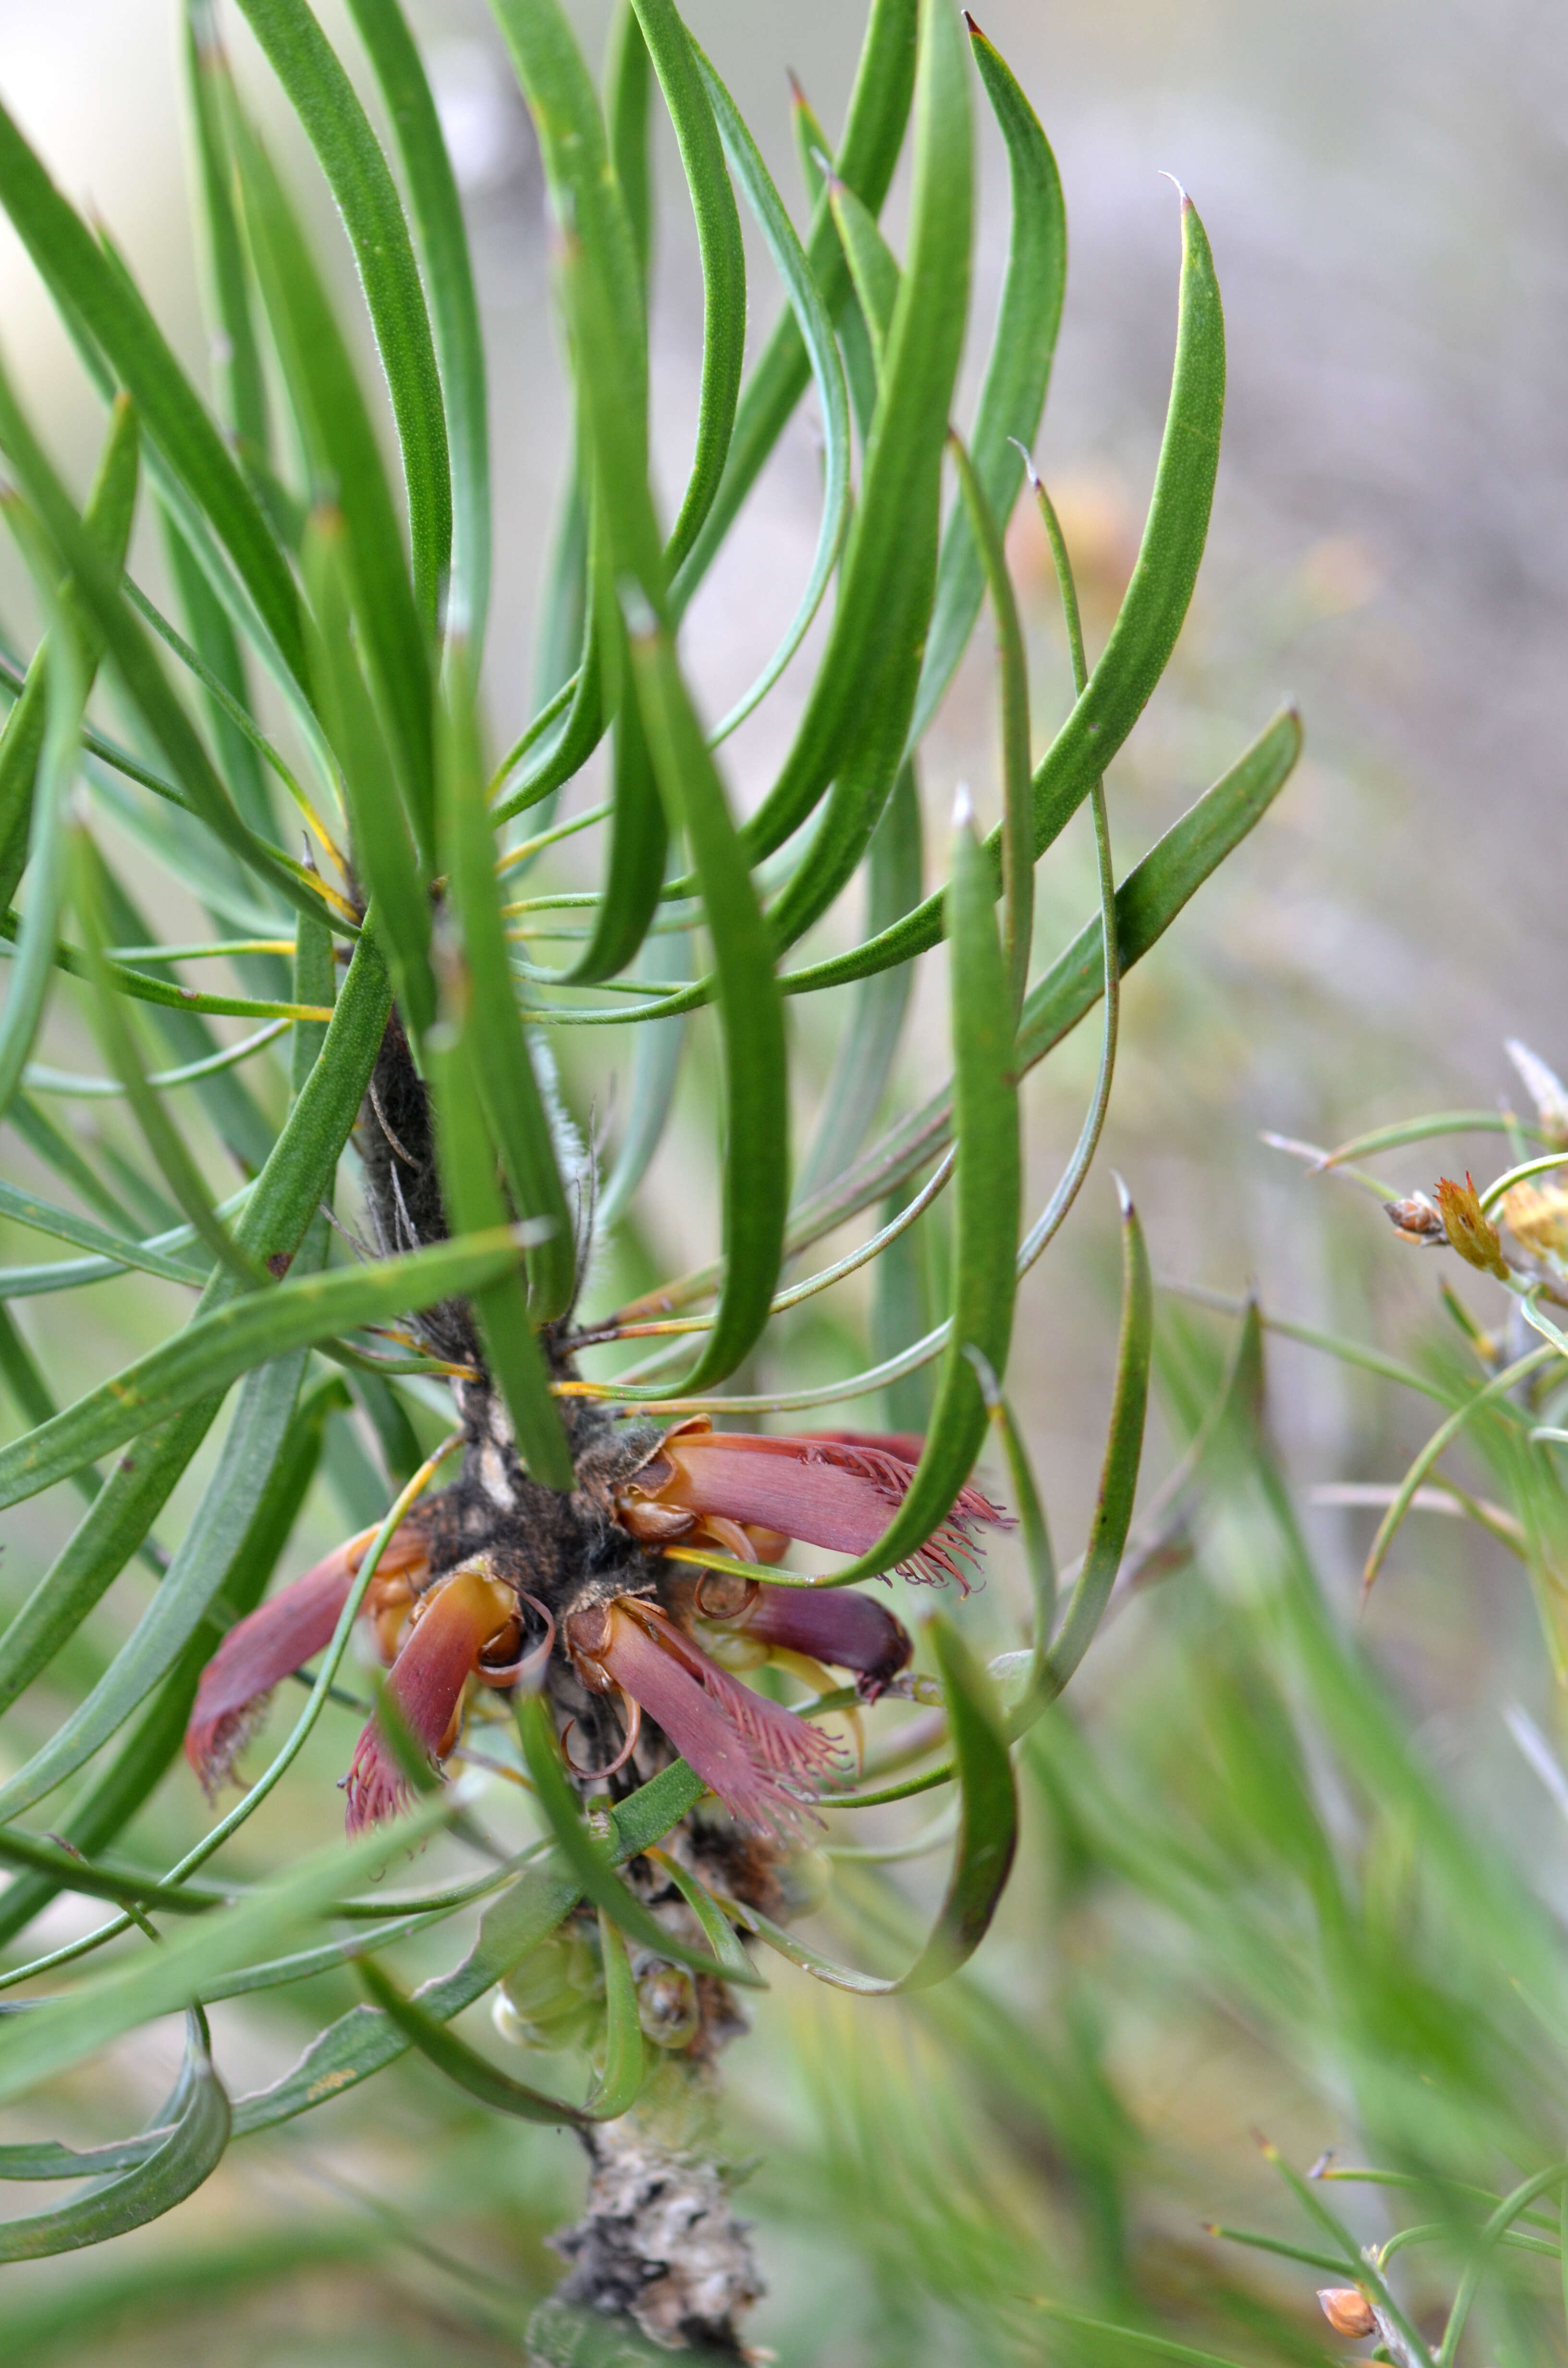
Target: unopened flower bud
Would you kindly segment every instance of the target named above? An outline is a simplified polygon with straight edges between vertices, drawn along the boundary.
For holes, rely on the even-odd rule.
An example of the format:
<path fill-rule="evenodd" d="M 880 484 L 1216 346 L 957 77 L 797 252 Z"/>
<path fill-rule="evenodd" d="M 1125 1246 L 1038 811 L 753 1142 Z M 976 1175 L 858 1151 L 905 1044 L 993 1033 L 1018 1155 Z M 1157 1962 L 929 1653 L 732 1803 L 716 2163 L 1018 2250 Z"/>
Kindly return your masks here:
<path fill-rule="evenodd" d="M 558 1930 L 528 1952 L 504 1978 L 493 2005 L 493 2018 L 498 2033 L 511 2044 L 552 2052 L 566 2047 L 581 2037 L 598 2014 L 603 1982 L 595 1954 L 575 1923 Z"/>
<path fill-rule="evenodd" d="M 1423 1247 L 1449 1247 L 1449 1237 L 1437 1207 L 1425 1193 L 1418 1193 L 1384 1204 L 1385 1212 L 1394 1225 L 1401 1238 Z"/>
<path fill-rule="evenodd" d="M 1377 2332 L 1377 2324 L 1371 2305 L 1358 2288 L 1349 2287 L 1318 2290 L 1318 2299 L 1324 2314 L 1337 2334 L 1352 2340 L 1361 2340 Z"/>
<path fill-rule="evenodd" d="M 661 2048 L 675 2050 L 687 2048 L 697 2032 L 699 2014 L 697 1988 L 691 1974 L 682 1967 L 662 1963 L 640 1979 L 637 1989 L 639 2021 L 644 2035 Z"/>
<path fill-rule="evenodd" d="M 1449 1243 L 1461 1258 L 1477 1269 L 1492 1273 L 1502 1280 L 1507 1280 L 1509 1270 L 1503 1258 L 1499 1232 L 1483 1212 L 1476 1189 L 1468 1170 L 1463 1187 L 1449 1178 L 1440 1178 L 1437 1187 L 1437 1205 Z"/>
<path fill-rule="evenodd" d="M 1536 1253 L 1568 1253 L 1568 1189 L 1555 1183 L 1540 1188 L 1526 1180 L 1505 1194 L 1501 1209 L 1510 1230 L 1526 1248 Z"/>

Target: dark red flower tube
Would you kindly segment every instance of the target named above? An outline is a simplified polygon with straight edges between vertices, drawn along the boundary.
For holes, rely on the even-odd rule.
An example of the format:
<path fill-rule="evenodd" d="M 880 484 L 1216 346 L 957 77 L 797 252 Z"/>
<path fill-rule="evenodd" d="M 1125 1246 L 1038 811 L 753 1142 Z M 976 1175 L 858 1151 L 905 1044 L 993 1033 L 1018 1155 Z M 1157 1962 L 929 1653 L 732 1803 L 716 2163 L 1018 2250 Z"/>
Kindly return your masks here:
<path fill-rule="evenodd" d="M 233 1626 L 203 1670 L 185 1739 L 185 1754 L 211 1797 L 230 1776 L 236 1757 L 260 1723 L 274 1688 L 328 1645 L 362 1560 L 377 1531 L 373 1527 L 358 1534 Z M 400 1623 L 418 1577 L 427 1567 L 427 1547 L 417 1527 L 404 1523 L 384 1549 L 364 1608 L 384 1626 Z"/>
<path fill-rule="evenodd" d="M 913 1645 L 907 1631 L 883 1604 L 853 1588 L 796 1588 L 759 1584 L 754 1603 L 735 1618 L 741 1633 L 773 1646 L 801 1652 L 835 1668 L 854 1671 L 861 1699 L 873 1702 L 912 1657 Z"/>
<path fill-rule="evenodd" d="M 594 1691 L 619 1690 L 659 1725 L 670 1741 L 738 1820 L 784 1839 L 795 1838 L 821 1783 L 843 1763 L 842 1747 L 802 1719 L 752 1690 L 718 1666 L 658 1608 L 642 1599 L 624 1598 L 576 1613 L 567 1622 L 566 1640 L 579 1676 Z"/>
<path fill-rule="evenodd" d="M 913 1642 L 902 1622 L 881 1602 L 854 1588 L 787 1588 L 710 1571 L 678 1588 L 683 1615 L 725 1628 L 767 1647 L 797 1652 L 855 1674 L 861 1700 L 873 1702 L 912 1658 Z"/>
<path fill-rule="evenodd" d="M 714 1432 L 701 1417 L 668 1433 L 616 1497 L 616 1514 L 624 1527 L 650 1546 L 677 1541 L 706 1543 L 744 1559 L 777 1559 L 772 1539 L 793 1539 L 856 1557 L 874 1547 L 908 1490 L 915 1465 L 875 1435 L 773 1437 Z M 967 1593 L 971 1578 L 965 1565 L 978 1558 L 972 1532 L 983 1527 L 1012 1527 L 1011 1520 L 972 1486 L 966 1486 L 931 1538 L 896 1567 L 905 1578 L 933 1584 L 953 1577 Z"/>
<path fill-rule="evenodd" d="M 464 1688 L 488 1649 L 514 1645 L 520 1625 L 517 1593 L 475 1565 L 455 1571 L 421 1598 L 406 1638 L 391 1670 L 386 1688 L 398 1719 L 435 1764 L 456 1740 Z M 407 1803 L 408 1781 L 376 1717 L 361 1732 L 347 1781 L 347 1827 L 351 1837 L 370 1825 L 394 1817 Z"/>

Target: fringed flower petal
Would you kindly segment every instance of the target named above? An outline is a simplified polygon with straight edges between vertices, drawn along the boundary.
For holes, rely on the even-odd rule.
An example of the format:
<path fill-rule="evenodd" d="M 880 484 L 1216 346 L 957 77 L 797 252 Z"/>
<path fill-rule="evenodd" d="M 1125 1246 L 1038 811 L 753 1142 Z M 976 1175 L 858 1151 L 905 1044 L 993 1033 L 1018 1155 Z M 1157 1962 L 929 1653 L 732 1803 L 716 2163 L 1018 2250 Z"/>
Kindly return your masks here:
<path fill-rule="evenodd" d="M 777 1438 L 717 1432 L 695 1421 L 667 1434 L 616 1500 L 618 1516 L 631 1533 L 654 1545 L 672 1536 L 668 1516 L 680 1511 L 690 1517 L 685 1537 L 728 1552 L 720 1525 L 772 1532 L 855 1557 L 872 1549 L 908 1490 L 919 1443 L 904 1435 L 891 1435 L 899 1446 L 915 1448 L 914 1460 L 897 1452 L 879 1435 L 833 1434 Z M 984 1527 L 1010 1528 L 1012 1520 L 974 1487 L 966 1486 L 930 1539 L 895 1567 L 906 1578 L 929 1584 L 954 1578 L 965 1593 L 971 1582 L 968 1565 L 979 1558 L 973 1532 Z"/>
<path fill-rule="evenodd" d="M 422 1598 L 408 1635 L 388 1677 L 386 1691 L 403 1727 L 435 1764 L 454 1741 L 464 1687 L 489 1646 L 515 1642 L 518 1627 L 517 1596 L 478 1566 L 456 1570 Z M 370 1825 L 392 1819 L 407 1803 L 409 1783 L 377 1717 L 361 1733 L 347 1781 L 347 1827 L 351 1837 Z"/>
<path fill-rule="evenodd" d="M 238 1754 L 260 1723 L 274 1687 L 327 1646 L 363 1557 L 377 1532 L 373 1527 L 358 1534 L 233 1626 L 202 1673 L 185 1739 L 185 1753 L 211 1797 L 228 1778 Z M 411 1599 L 414 1577 L 427 1568 L 427 1547 L 417 1527 L 405 1523 L 382 1552 L 367 1610 L 384 1613 Z"/>
<path fill-rule="evenodd" d="M 656 1607 L 642 1600 L 623 1597 L 607 1606 L 576 1614 L 568 1623 L 568 1640 L 582 1674 L 599 1688 L 613 1684 L 640 1704 L 738 1820 L 783 1839 L 798 1837 L 816 1791 L 842 1762 L 842 1747 L 801 1719 L 750 1689 L 716 1665 Z"/>

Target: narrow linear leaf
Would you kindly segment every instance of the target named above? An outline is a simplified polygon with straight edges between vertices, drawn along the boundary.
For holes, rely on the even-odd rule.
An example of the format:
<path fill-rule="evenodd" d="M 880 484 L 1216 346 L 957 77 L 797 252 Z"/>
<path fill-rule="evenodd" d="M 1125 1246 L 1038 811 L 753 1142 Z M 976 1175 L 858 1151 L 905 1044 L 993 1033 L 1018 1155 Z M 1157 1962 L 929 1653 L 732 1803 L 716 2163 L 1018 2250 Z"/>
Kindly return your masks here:
<path fill-rule="evenodd" d="M 942 0 L 922 0 L 915 97 L 915 139 L 909 254 L 888 336 L 886 366 L 869 436 L 860 496 L 843 560 L 841 589 L 829 638 L 789 756 L 744 835 L 752 860 L 774 850 L 807 818 L 831 779 L 858 757 L 866 770 L 852 822 L 862 848 L 902 761 L 935 586 L 941 460 L 967 309 L 972 198 L 971 129 L 963 36 Z M 819 837 L 811 869 L 814 880 L 825 853 Z M 848 814 L 825 827 L 852 829 Z M 819 890 L 805 901 L 822 910 Z"/>
<path fill-rule="evenodd" d="M 186 1329 L 80 1399 L 40 1429 L 0 1451 L 0 1508 L 17 1501 L 227 1384 L 252 1366 L 297 1348 L 477 1290 L 516 1265 L 520 1247 L 515 1228 L 505 1226 L 355 1269 L 284 1282 L 199 1315 Z"/>
<path fill-rule="evenodd" d="M 0 736 L 0 910 L 10 905 L 28 859 L 28 825 L 35 774 L 44 744 L 49 703 L 47 639 L 35 654 Z M 108 434 L 84 516 L 84 526 L 100 542 L 114 565 L 122 566 L 133 517 L 139 476 L 139 428 L 130 399 L 120 396 L 113 405 Z M 78 643 L 86 691 L 90 691 L 102 643 L 67 582 L 59 596 Z"/>
<path fill-rule="evenodd" d="M 387 2016 L 400 2034 L 452 2083 L 486 2108 L 516 2118 L 552 2125 L 583 2126 L 609 2116 L 584 2110 L 520 2083 L 493 2065 L 407 1997 L 371 1957 L 359 1957 L 355 1971 L 376 2006 Z"/>
<path fill-rule="evenodd" d="M 971 1351 L 999 1378 L 1006 1371 L 1017 1284 L 1016 1258 L 1021 1199 L 1021 1166 L 1011 989 L 997 933 L 984 855 L 967 814 L 955 825 L 948 899 L 951 933 L 951 1009 L 955 1057 L 954 1130 L 957 1144 L 951 1328 L 939 1370 L 930 1423 L 910 1488 L 875 1547 L 832 1575 L 838 1586 L 886 1570 L 917 1549 L 946 1515 L 971 1469 L 988 1425 L 985 1398 Z"/>
<path fill-rule="evenodd" d="M 632 656 L 653 763 L 673 825 L 682 830 L 699 880 L 714 957 L 724 1070 L 725 1152 L 722 1180 L 724 1274 L 713 1326 L 687 1385 L 699 1387 L 732 1372 L 766 1326 L 780 1268 L 789 1195 L 789 1114 L 786 1042 L 767 930 L 720 779 L 687 694 L 668 634 L 651 620 L 633 623 Z"/>
<path fill-rule="evenodd" d="M 1047 1700 L 1062 1691 L 1079 1666 L 1098 1626 L 1119 1567 L 1131 1524 L 1142 1452 L 1153 1344 L 1153 1283 L 1142 1231 L 1130 1195 L 1118 1178 L 1121 1202 L 1123 1292 L 1113 1409 L 1089 1540 L 1081 1571 L 1059 1630 L 1043 1654 L 1039 1638 L 1030 1691 L 1045 1687 Z"/>
<path fill-rule="evenodd" d="M 460 1019 L 466 1038 L 483 1052 L 472 1068 L 493 1138 L 501 1156 L 517 1212 L 536 1230 L 528 1262 L 529 1305 L 536 1324 L 563 1316 L 575 1290 L 577 1247 L 551 1127 L 515 998 L 479 751 L 477 690 L 463 651 L 453 656 L 442 707 L 438 782 L 438 837 L 452 907 L 460 932 L 469 1001 Z"/>
<path fill-rule="evenodd" d="M 387 1019 L 391 996 L 370 916 L 355 951 L 327 1032 L 323 1056 L 311 1070 L 235 1229 L 238 1247 L 260 1263 L 292 1260 L 326 1193 L 364 1093 Z M 134 1456 L 121 1458 L 79 1527 L 42 1577 L 0 1645 L 0 1667 L 9 1667 L 18 1638 L 35 1634 L 37 1622 L 57 1623 L 58 1639 L 74 1633 L 144 1538 L 217 1414 L 222 1397 L 210 1395 L 141 1440 Z M 210 1280 L 200 1306 L 210 1313 L 236 1286 L 221 1271 Z"/>
<path fill-rule="evenodd" d="M 52 180 L 8 113 L 0 106 L 0 199 L 57 301 L 78 314 L 189 495 L 228 551 L 288 665 L 302 679 L 303 659 L 296 597 L 284 557 L 218 429 L 179 366 L 142 300 L 107 256 Z"/>
<path fill-rule="evenodd" d="M 459 1966 L 424 1985 L 416 1995 L 421 2005 L 435 2018 L 447 2021 L 476 1999 L 562 1920 L 581 1897 L 580 1885 L 553 1855 L 509 1886 L 483 1912 L 477 1942 Z M 277 2125 L 375 2074 L 404 2052 L 408 2043 L 385 2016 L 361 2007 L 340 2018 L 314 2041 L 295 2066 L 272 2087 L 239 2100 L 234 2112 L 237 2135 Z M 621 1865 L 661 1839 L 702 1798 L 706 1787 L 684 1761 L 676 1761 L 607 1813 L 611 1862 Z"/>
<path fill-rule="evenodd" d="M 409 229 L 390 170 L 354 88 L 305 0 L 239 0 L 244 11 L 314 148 L 348 233 L 389 388 L 403 460 L 413 552 L 415 595 L 427 633 L 435 631 L 440 591 L 451 557 L 452 493 L 439 370 Z"/>
<path fill-rule="evenodd" d="M 489 599 L 491 563 L 490 497 L 486 374 L 476 290 L 458 188 L 424 65 L 398 0 L 350 0 L 352 14 L 385 98 L 406 178 L 415 228 L 422 256 L 439 370 L 451 473 L 452 556 L 448 613 L 450 628 L 465 634 L 477 653 L 483 647 Z"/>
<path fill-rule="evenodd" d="M 836 161 L 837 174 L 876 214 L 886 196 L 903 142 L 914 91 L 917 0 L 873 0 Z M 712 509 L 682 572 L 681 598 L 687 601 L 722 544 L 808 383 L 812 371 L 798 314 L 790 312 L 778 321 L 742 392 L 725 475 Z M 805 245 L 809 269 L 832 316 L 848 295 L 847 271 L 824 198 L 819 199 Z M 723 113 L 711 81 L 709 85 L 723 129 Z"/>
<path fill-rule="evenodd" d="M 606 1989 L 606 2018 L 601 2067 L 593 2096 L 594 2117 L 607 2122 L 619 2118 L 634 2105 L 644 2081 L 645 2050 L 640 2019 L 638 1994 L 626 1941 L 619 1926 L 601 1907 L 598 1914 L 598 1929 Z"/>
<path fill-rule="evenodd" d="M 8 2101 L 55 2077 L 148 2021 L 199 2003 L 206 1985 L 274 1948 L 282 1938 L 303 1930 L 334 1896 L 366 1880 L 444 1821 L 454 1804 L 450 1792 L 421 1804 L 412 1815 L 345 1847 L 340 1841 L 304 1859 L 281 1878 L 260 1886 L 229 1908 L 189 1921 L 177 1934 L 95 1977 L 71 1995 L 43 2002 L 24 2015 L 0 2024 L 0 2099 Z"/>
<path fill-rule="evenodd" d="M 1015 444 L 1032 445 L 1043 413 L 1064 295 L 1067 250 L 1065 211 L 1055 160 L 1028 100 L 994 47 L 965 12 L 974 59 L 1007 152 L 1012 211 L 1008 259 L 986 373 L 969 444 L 976 476 L 992 517 L 1004 528 L 1022 485 L 1023 464 Z M 923 737 L 971 635 L 983 593 L 983 570 L 970 505 L 956 508 L 944 533 L 931 626 L 911 729 L 912 746 Z"/>
<path fill-rule="evenodd" d="M 893 1980 L 861 1975 L 829 1960 L 766 1918 L 747 1910 L 760 1939 L 828 1985 L 869 1996 L 890 1996 L 922 1989 L 945 1980 L 969 1960 L 985 1935 L 1011 1868 L 1018 1833 L 1017 1795 L 1003 1716 L 989 1681 L 951 1624 L 937 1615 L 929 1626 L 949 1713 L 960 1792 L 959 1842 L 949 1885 L 931 1934 L 909 1971 Z"/>
<path fill-rule="evenodd" d="M 0 2224 L 0 2261 L 33 2260 L 98 2244 L 163 2215 L 202 2185 L 219 2165 L 232 2129 L 229 2101 L 212 2065 L 205 2018 L 194 2007 L 189 2012 L 186 2059 L 172 2124 L 159 2146 L 133 2168 L 93 2189 L 68 2205 Z"/>
<path fill-rule="evenodd" d="M 672 575 L 689 550 L 716 497 L 732 437 L 743 366 L 746 316 L 745 266 L 740 222 L 712 109 L 693 43 L 672 0 L 634 0 L 638 21 L 675 130 L 697 229 L 704 290 L 703 356 L 695 449 L 686 492 L 666 547 L 665 566 Z"/>
<path fill-rule="evenodd" d="M 517 1715 L 525 1758 L 561 1856 L 583 1894 L 634 1942 L 667 1961 L 711 1974 L 722 1971 L 732 1981 L 743 1978 L 732 1966 L 722 1966 L 710 1952 L 687 1944 L 667 1930 L 615 1873 L 609 1855 L 586 1825 L 563 1769 L 547 1706 L 542 1697 L 535 1694 L 518 1702 Z M 756 1986 L 761 1979 L 748 1970 L 747 1979 Z"/>
<path fill-rule="evenodd" d="M 799 348 L 804 355 L 821 409 L 824 455 L 822 510 L 811 569 L 790 623 L 759 675 L 724 716 L 710 737 L 716 746 L 761 701 L 790 663 L 815 616 L 838 558 L 849 516 L 849 420 L 844 376 L 828 305 L 760 154 L 732 97 L 704 56 L 698 51 L 699 67 L 729 162 L 783 283 Z M 706 543 L 694 541 L 671 585 L 672 611 L 677 619 L 686 608 L 711 554 Z"/>
<path fill-rule="evenodd" d="M 395 774 L 417 842 L 427 862 L 433 854 L 433 762 L 434 697 L 430 651 L 434 587 L 411 585 L 395 509 L 367 402 L 350 353 L 305 236 L 264 146 L 235 108 L 233 136 L 239 161 L 244 215 L 271 326 L 279 348 L 319 500 L 337 506 L 347 524 L 346 550 L 354 585 L 354 605 L 383 712 L 388 719 Z M 278 0 L 254 0 L 271 8 Z"/>

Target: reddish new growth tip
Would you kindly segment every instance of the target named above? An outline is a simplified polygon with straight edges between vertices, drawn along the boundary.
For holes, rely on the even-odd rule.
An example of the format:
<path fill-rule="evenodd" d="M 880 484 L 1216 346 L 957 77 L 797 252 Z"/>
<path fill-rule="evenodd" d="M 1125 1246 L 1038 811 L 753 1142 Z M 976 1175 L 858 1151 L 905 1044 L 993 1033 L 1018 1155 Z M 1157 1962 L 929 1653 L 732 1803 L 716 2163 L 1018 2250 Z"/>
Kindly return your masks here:
<path fill-rule="evenodd" d="M 675 1543 L 705 1545 L 744 1561 L 778 1561 L 790 1539 L 858 1557 L 874 1547 L 910 1488 L 920 1443 L 905 1435 L 830 1433 L 769 1437 L 714 1432 L 704 1416 L 672 1429 L 616 1496 L 616 1517 L 633 1536 L 651 1546 Z M 934 1585 L 953 1578 L 968 1593 L 977 1529 L 1012 1527 L 1011 1520 L 972 1486 L 966 1486 L 930 1538 L 895 1567 L 906 1579 Z"/>

